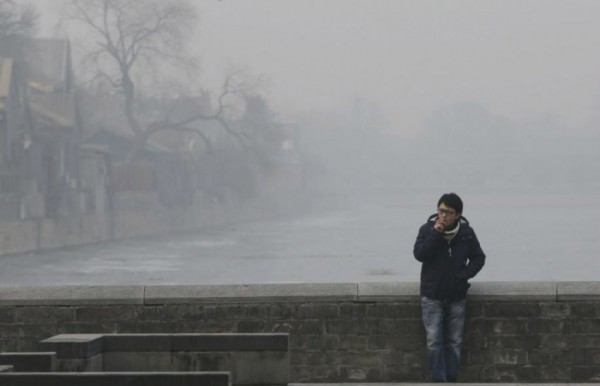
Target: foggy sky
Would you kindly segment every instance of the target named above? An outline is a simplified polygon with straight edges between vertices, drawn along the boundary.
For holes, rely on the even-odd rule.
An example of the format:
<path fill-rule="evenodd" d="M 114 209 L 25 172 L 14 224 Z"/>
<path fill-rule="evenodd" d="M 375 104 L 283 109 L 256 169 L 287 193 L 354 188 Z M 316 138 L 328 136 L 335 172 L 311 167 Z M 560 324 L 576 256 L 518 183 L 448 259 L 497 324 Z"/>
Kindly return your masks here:
<path fill-rule="evenodd" d="M 244 66 L 251 72 L 264 75 L 269 80 L 264 89 L 274 107 L 285 114 L 316 109 L 322 110 L 347 105 L 358 95 L 379 106 L 386 116 L 386 131 L 402 136 L 410 136 L 423 129 L 426 118 L 442 106 L 463 101 L 479 103 L 492 113 L 518 120 L 531 120 L 546 116 L 575 132 L 590 130 L 598 123 L 600 76 L 600 2 L 592 0 L 255 0 L 195 0 L 200 12 L 200 21 L 193 46 L 201 61 L 204 81 L 216 89 L 224 77 L 226 65 Z M 47 13 L 42 33 L 56 33 L 58 28 L 52 28 L 57 0 L 41 1 L 32 1 Z"/>

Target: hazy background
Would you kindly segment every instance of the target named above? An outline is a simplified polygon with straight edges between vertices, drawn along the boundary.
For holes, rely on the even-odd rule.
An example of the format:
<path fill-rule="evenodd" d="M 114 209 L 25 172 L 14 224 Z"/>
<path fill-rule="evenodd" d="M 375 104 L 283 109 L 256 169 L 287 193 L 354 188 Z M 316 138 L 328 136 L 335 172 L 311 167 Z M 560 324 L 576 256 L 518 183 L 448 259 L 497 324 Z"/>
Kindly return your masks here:
<path fill-rule="evenodd" d="M 295 129 L 297 143 L 308 171 L 310 188 L 323 187 L 349 200 L 337 200 L 341 212 L 324 213 L 322 218 L 260 225 L 215 235 L 206 245 L 223 247 L 223 255 L 238 256 L 259 272 L 243 281 L 372 280 L 417 280 L 418 265 L 412 257 L 412 245 L 419 225 L 434 211 L 437 198 L 442 192 L 457 191 L 465 200 L 465 214 L 474 225 L 488 255 L 488 264 L 480 278 L 487 280 L 594 280 L 600 265 L 597 255 L 600 248 L 595 229 L 599 213 L 600 159 L 600 1 L 588 0 L 206 0 L 195 1 L 201 16 L 190 50 L 200 58 L 203 85 L 216 91 L 232 64 L 264 77 L 261 92 L 281 118 Z M 44 15 L 41 36 L 74 35 L 59 19 L 58 1 L 34 1 Z M 205 279 L 218 282 L 239 281 L 229 262 L 222 260 L 222 270 Z M 346 263 L 325 265 L 322 278 L 313 276 L 315 257 L 323 264 L 328 256 Z M 193 240 L 190 257 L 219 255 L 212 248 L 202 252 Z M 264 279 L 264 268 L 282 264 L 275 277 Z M 264 243 L 249 247 L 242 242 L 247 236 Z M 348 268 L 348 276 L 338 275 L 341 266 Z M 339 232 L 339 238 L 324 236 L 332 232 Z M 181 264 L 178 256 L 171 264 Z M 299 266 L 290 265 L 292 257 Z"/>
<path fill-rule="evenodd" d="M 239 65 L 266 76 L 268 83 L 266 90 L 273 104 L 289 115 L 300 111 L 340 109 L 346 107 L 358 96 L 377 106 L 384 116 L 384 131 L 395 135 L 412 137 L 425 128 L 425 121 L 436 109 L 460 101 L 476 102 L 491 113 L 520 121 L 551 119 L 570 133 L 590 132 L 598 123 L 600 71 L 600 3 L 593 0 L 466 0 L 451 1 L 429 0 L 195 0 L 201 15 L 192 49 L 200 57 L 205 83 L 219 86 L 224 75 L 224 67 L 229 64 Z M 44 13 L 42 35 L 62 35 L 69 29 L 58 21 L 60 0 L 33 1 Z"/>

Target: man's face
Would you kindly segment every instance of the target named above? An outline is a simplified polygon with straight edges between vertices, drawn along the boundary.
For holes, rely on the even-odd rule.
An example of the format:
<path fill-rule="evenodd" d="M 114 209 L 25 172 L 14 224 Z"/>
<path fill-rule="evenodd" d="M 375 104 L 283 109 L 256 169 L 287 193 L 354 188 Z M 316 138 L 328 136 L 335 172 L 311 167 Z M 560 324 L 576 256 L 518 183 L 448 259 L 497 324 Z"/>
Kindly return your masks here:
<path fill-rule="evenodd" d="M 443 203 L 441 203 L 437 211 L 438 217 L 444 225 L 446 229 L 454 224 L 459 217 L 460 217 L 460 213 L 458 213 L 452 208 L 447 206 Z"/>

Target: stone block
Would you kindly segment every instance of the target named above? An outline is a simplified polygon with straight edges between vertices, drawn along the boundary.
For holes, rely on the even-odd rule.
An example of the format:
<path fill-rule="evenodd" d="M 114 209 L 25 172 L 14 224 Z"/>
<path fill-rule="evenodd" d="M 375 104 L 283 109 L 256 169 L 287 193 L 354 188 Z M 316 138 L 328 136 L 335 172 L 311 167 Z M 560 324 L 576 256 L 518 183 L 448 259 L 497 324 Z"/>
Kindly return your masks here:
<path fill-rule="evenodd" d="M 302 319 L 316 319 L 320 320 L 331 319 L 335 319 L 339 317 L 339 307 L 334 304 L 312 303 L 298 305 L 296 317 Z"/>
<path fill-rule="evenodd" d="M 16 310 L 14 307 L 8 306 L 4 306 L 0 307 L 0 324 L 16 323 L 16 319 L 15 314 Z"/>
<path fill-rule="evenodd" d="M 596 301 L 600 300 L 600 281 L 594 282 L 557 282 L 557 289 L 558 301 L 575 301 L 579 302 L 584 301 Z"/>
<path fill-rule="evenodd" d="M 542 318 L 565 318 L 571 316 L 571 309 L 572 305 L 568 303 L 541 303 L 542 313 Z"/>
<path fill-rule="evenodd" d="M 542 336 L 541 342 L 540 344 L 540 348 L 547 349 L 566 349 L 571 347 L 572 340 L 570 336 L 566 336 L 561 334 L 562 335 L 548 335 Z"/>
<path fill-rule="evenodd" d="M 573 366 L 570 370 L 570 382 L 598 382 L 600 379 L 600 368 L 597 366 Z"/>
<path fill-rule="evenodd" d="M 103 335 L 97 334 L 61 334 L 41 341 L 38 344 L 39 349 L 56 352 L 57 358 L 61 359 L 72 358 L 82 358 L 84 359 L 102 353 L 104 348 Z"/>
<path fill-rule="evenodd" d="M 289 381 L 289 356 L 283 352 L 223 352 L 138 352 L 108 352 L 104 354 L 104 365 L 105 371 L 119 372 L 128 371 L 231 371 L 232 384 L 249 385 L 286 385 Z"/>
<path fill-rule="evenodd" d="M 140 372 L 122 372 L 118 373 L 102 372 L 86 372 L 80 373 L 0 373 L 0 385 L 5 386 L 57 386 L 74 385 L 97 386 L 113 386 L 117 385 L 140 386 L 195 386 L 199 385 L 206 386 L 230 386 L 230 376 L 228 372 Z"/>
<path fill-rule="evenodd" d="M 483 353 L 485 359 L 483 364 L 491 365 L 508 366 L 513 366 L 524 365 L 528 364 L 527 361 L 527 351 L 518 349 L 503 349 L 501 350 L 487 350 Z"/>
<path fill-rule="evenodd" d="M 75 315 L 73 307 L 31 306 L 27 307 L 20 307 L 15 310 L 15 320 L 18 322 L 42 322 L 46 323 L 53 322 L 68 322 L 73 320 Z"/>
<path fill-rule="evenodd" d="M 114 352 L 145 352 L 149 351 L 158 352 L 162 351 L 169 352 L 173 349 L 173 334 L 152 333 L 148 334 L 107 334 L 103 335 L 104 344 L 103 345 L 103 353 Z"/>
<path fill-rule="evenodd" d="M 357 297 L 357 285 L 350 283 L 300 283 L 296 284 L 262 284 L 240 285 L 208 285 L 186 286 L 147 286 L 145 293 L 145 304 L 160 304 L 229 303 L 242 303 L 257 302 L 261 303 L 284 302 L 304 302 L 309 301 L 313 302 L 326 301 L 355 301 Z"/>
<path fill-rule="evenodd" d="M 600 318 L 600 302 L 587 302 L 583 303 L 577 302 L 569 302 L 570 309 L 571 315 L 575 317 L 592 318 Z"/>
<path fill-rule="evenodd" d="M 215 367 L 201 367 L 193 363 L 186 363 L 190 366 L 183 368 L 172 362 L 172 353 L 169 351 L 158 351 L 154 352 L 148 351 L 116 351 L 114 352 L 107 352 L 103 353 L 103 361 L 104 371 L 117 372 L 127 372 L 131 371 L 136 372 L 159 371 L 163 372 L 170 371 L 215 371 Z"/>
<path fill-rule="evenodd" d="M 14 367 L 14 371 L 19 372 L 50 372 L 56 370 L 56 353 L 52 352 L 19 352 L 17 353 L 5 352 L 0 354 L 0 365 L 11 365 Z"/>
<path fill-rule="evenodd" d="M 391 301 L 416 301 L 420 299 L 420 291 L 418 282 L 388 282 L 376 283 L 358 283 L 358 302 Z"/>
<path fill-rule="evenodd" d="M 467 347 L 478 349 L 522 349 L 529 350 L 538 348 L 540 346 L 541 336 L 537 335 L 491 335 L 482 337 L 476 336 L 471 337 L 468 333 L 465 339 Z"/>
<path fill-rule="evenodd" d="M 172 350 L 177 351 L 278 351 L 287 352 L 289 348 L 289 334 L 285 333 L 271 333 L 239 334 L 224 333 L 220 334 L 181 334 L 172 336 Z"/>
<path fill-rule="evenodd" d="M 525 336 L 529 333 L 528 320 L 518 320 L 496 319 L 482 319 L 471 321 L 469 326 L 468 334 L 474 338 L 478 337 L 484 337 L 497 334 L 508 335 L 516 335 Z"/>
<path fill-rule="evenodd" d="M 484 314 L 486 318 L 496 318 L 500 317 L 513 319 L 514 318 L 536 318 L 540 316 L 542 308 L 539 302 L 491 302 L 484 305 Z"/>
<path fill-rule="evenodd" d="M 5 287 L 0 287 L 0 305 L 17 305 L 21 306 L 28 305 L 63 305 L 67 306 L 76 305 L 94 305 L 133 304 L 144 304 L 144 286 L 43 286 L 35 287 L 7 286 Z"/>
<path fill-rule="evenodd" d="M 267 385 L 287 385 L 290 381 L 290 361 L 289 356 L 285 353 L 279 351 L 275 352 L 237 352 L 233 354 L 233 361 L 231 369 L 233 384 L 254 385 L 266 384 Z"/>
<path fill-rule="evenodd" d="M 57 371 L 62 372 L 99 372 L 104 370 L 103 359 L 103 354 L 98 354 L 87 358 L 75 358 L 57 359 Z"/>
<path fill-rule="evenodd" d="M 557 297 L 557 291 L 555 283 L 551 282 L 473 282 L 467 299 L 475 301 L 556 301 Z"/>
<path fill-rule="evenodd" d="M 529 330 L 533 333 L 538 334 L 561 334 L 559 333 L 567 334 L 573 332 L 572 321 L 561 319 L 532 319 L 528 321 L 529 326 Z"/>
<path fill-rule="evenodd" d="M 110 321 L 135 321 L 137 317 L 136 311 L 136 307 L 132 306 L 116 305 L 109 307 L 84 307 L 86 308 L 79 307 L 76 311 L 76 320 L 80 321 L 85 320 L 93 320 L 97 322 Z"/>
<path fill-rule="evenodd" d="M 266 328 L 266 321 L 262 320 L 240 320 L 237 322 L 236 333 L 253 333 L 264 332 Z"/>
<path fill-rule="evenodd" d="M 571 378 L 571 366 L 560 365 L 546 366 L 541 365 L 540 368 L 540 378 L 535 381 L 540 382 L 568 382 Z"/>
<path fill-rule="evenodd" d="M 105 352 L 114 351 L 263 351 L 287 351 L 289 344 L 289 335 L 284 333 L 275 334 L 271 333 L 241 334 L 237 333 L 221 333 L 217 334 L 104 334 L 104 348 Z"/>

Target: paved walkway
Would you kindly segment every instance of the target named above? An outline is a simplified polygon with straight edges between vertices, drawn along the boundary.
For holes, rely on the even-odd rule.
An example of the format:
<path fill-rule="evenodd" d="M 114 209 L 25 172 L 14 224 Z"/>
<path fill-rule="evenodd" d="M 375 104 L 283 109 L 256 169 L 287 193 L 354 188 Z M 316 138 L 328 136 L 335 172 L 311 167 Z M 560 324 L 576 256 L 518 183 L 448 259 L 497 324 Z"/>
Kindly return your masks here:
<path fill-rule="evenodd" d="M 291 383 L 287 386 L 428 386 L 439 385 L 439 383 Z M 600 383 L 509 383 L 491 382 L 489 383 L 454 383 L 454 385 L 473 386 L 488 386 L 492 385 L 513 386 L 579 386 L 600 386 Z"/>

